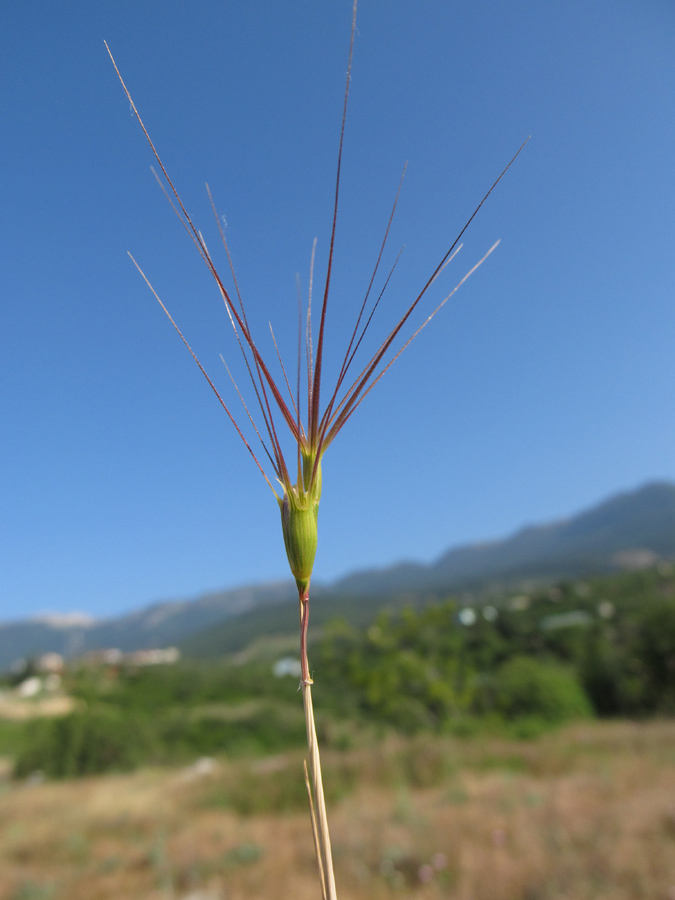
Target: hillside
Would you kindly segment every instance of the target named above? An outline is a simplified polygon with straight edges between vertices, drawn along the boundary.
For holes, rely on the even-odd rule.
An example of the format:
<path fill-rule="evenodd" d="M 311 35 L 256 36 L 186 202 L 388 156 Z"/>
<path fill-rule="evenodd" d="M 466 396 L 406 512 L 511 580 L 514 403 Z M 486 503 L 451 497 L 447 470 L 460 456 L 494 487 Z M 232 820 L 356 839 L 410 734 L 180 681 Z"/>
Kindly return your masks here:
<path fill-rule="evenodd" d="M 646 485 L 635 491 L 618 495 L 593 508 L 565 521 L 523 529 L 508 539 L 480 545 L 452 549 L 430 565 L 405 563 L 381 570 L 368 570 L 352 574 L 329 587 L 314 591 L 310 629 L 339 616 L 355 626 L 366 623 L 382 608 L 397 608 L 403 605 L 422 605 L 448 594 L 462 592 L 498 595 L 528 583 L 553 581 L 611 572 L 675 558 L 675 486 L 665 483 Z M 187 638 L 181 645 L 184 652 L 193 656 L 211 656 L 239 650 L 258 638 L 297 631 L 297 610 L 280 607 L 275 609 L 256 608 L 232 620 Z"/>
<path fill-rule="evenodd" d="M 569 519 L 544 525 L 527 527 L 505 540 L 451 549 L 431 565 L 401 564 L 387 569 L 354 573 L 335 584 L 335 589 L 343 593 L 393 593 L 411 591 L 484 589 L 488 586 L 528 579 L 553 579 L 612 571 L 629 564 L 635 551 L 648 551 L 656 557 L 671 558 L 675 555 L 675 484 L 654 483 L 613 497 L 596 506 Z"/>
<path fill-rule="evenodd" d="M 191 600 L 161 602 L 135 612 L 115 618 L 87 623 L 69 624 L 66 616 L 62 622 L 56 617 L 15 622 L 0 625 L 0 670 L 5 669 L 18 658 L 35 656 L 48 651 L 58 652 L 67 657 L 76 656 L 93 649 L 115 647 L 125 651 L 174 645 L 192 633 L 226 621 L 263 604 L 269 609 L 277 604 L 287 602 L 296 596 L 291 581 L 254 585 L 206 594 Z"/>
<path fill-rule="evenodd" d="M 509 734 L 530 735 L 571 719 L 596 716 L 671 716 L 675 711 L 675 564 L 663 563 L 648 569 L 547 585 L 500 601 L 488 599 L 470 608 L 445 600 L 395 614 L 386 611 L 365 627 L 335 621 L 313 637 L 309 651 L 316 706 L 324 733 L 339 744 L 389 728 L 401 733 L 467 734 L 497 729 Z M 202 653 L 166 665 L 140 666 L 130 661 L 72 663 L 55 686 L 39 679 L 29 705 L 14 677 L 0 683 L 9 721 L 0 722 L 0 751 L 12 756 L 18 776 L 38 771 L 54 778 L 194 759 L 223 752 L 229 757 L 280 752 L 305 745 L 306 733 L 298 690 L 297 635 L 274 639 L 245 635 L 246 652 L 226 655 Z M 69 702 L 60 719 L 40 717 L 36 704 L 58 699 Z M 275 625 L 293 629 L 295 603 L 277 606 L 289 615 Z M 374 613 L 364 605 L 359 614 Z"/>
<path fill-rule="evenodd" d="M 484 544 L 451 549 L 430 565 L 404 563 L 385 569 L 356 572 L 329 586 L 314 585 L 313 626 L 340 614 L 355 624 L 369 620 L 381 606 L 423 601 L 425 596 L 464 591 L 503 591 L 526 580 L 550 580 L 606 572 L 660 558 L 675 558 L 675 484 L 655 483 L 616 496 L 565 521 L 525 528 L 508 538 Z M 242 648 L 257 636 L 294 632 L 296 626 L 295 593 L 292 581 L 260 584 L 205 595 L 195 599 L 165 602 L 116 618 L 88 623 L 49 620 L 12 622 L 0 626 L 0 671 L 17 659 L 53 650 L 70 657 L 100 647 L 116 647 L 126 650 L 181 644 L 190 653 L 230 652 Z"/>

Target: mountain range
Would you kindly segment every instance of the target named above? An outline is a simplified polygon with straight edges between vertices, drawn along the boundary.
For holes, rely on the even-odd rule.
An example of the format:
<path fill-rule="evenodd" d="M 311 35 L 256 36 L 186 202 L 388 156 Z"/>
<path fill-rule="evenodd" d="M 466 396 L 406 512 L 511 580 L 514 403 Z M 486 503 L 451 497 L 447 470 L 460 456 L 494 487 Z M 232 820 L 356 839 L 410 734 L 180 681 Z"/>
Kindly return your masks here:
<path fill-rule="evenodd" d="M 675 557 L 675 485 L 667 483 L 651 483 L 631 492 L 621 493 L 571 518 L 544 525 L 526 527 L 504 540 L 451 549 L 430 565 L 403 563 L 380 571 L 372 570 L 349 575 L 334 586 L 342 592 L 383 593 L 411 590 L 499 589 L 516 581 L 535 579 L 549 580 L 600 572 L 647 563 L 651 559 Z"/>
<path fill-rule="evenodd" d="M 660 481 L 615 496 L 566 520 L 525 528 L 502 540 L 450 549 L 432 564 L 405 562 L 386 568 L 355 572 L 330 585 L 317 585 L 314 590 L 313 621 L 318 623 L 339 614 L 355 622 L 368 621 L 383 605 L 399 606 L 423 595 L 445 595 L 458 592 L 502 594 L 527 582 L 551 581 L 653 564 L 662 559 L 675 559 L 675 485 Z M 115 647 L 125 651 L 178 644 L 190 655 L 238 651 L 259 634 L 290 633 L 295 627 L 295 588 L 291 580 L 268 584 L 258 584 L 206 594 L 195 599 L 157 603 L 135 612 L 106 620 L 52 616 L 0 625 L 0 670 L 7 669 L 15 660 L 54 650 L 69 658 L 97 648 Z"/>

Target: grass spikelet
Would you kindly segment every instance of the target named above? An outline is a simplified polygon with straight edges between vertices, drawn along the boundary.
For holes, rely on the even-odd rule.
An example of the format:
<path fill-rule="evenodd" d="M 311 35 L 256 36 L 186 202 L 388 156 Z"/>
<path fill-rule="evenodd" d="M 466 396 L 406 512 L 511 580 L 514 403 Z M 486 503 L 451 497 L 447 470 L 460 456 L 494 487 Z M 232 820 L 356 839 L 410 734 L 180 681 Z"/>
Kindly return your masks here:
<path fill-rule="evenodd" d="M 272 338 L 284 380 L 278 383 L 259 350 L 251 330 L 226 239 L 211 193 L 207 191 L 234 284 L 234 298 L 225 286 L 200 231 L 196 227 L 166 169 L 106 43 L 106 47 L 123 88 L 159 168 L 155 174 L 172 207 L 215 282 L 246 365 L 262 424 L 257 426 L 236 382 L 235 388 L 272 469 L 268 473 L 244 435 L 233 414 L 139 264 L 131 258 L 200 369 L 277 500 L 281 512 L 282 532 L 290 569 L 297 583 L 300 610 L 301 684 L 307 731 L 309 763 L 305 768 L 312 826 L 324 900 L 337 899 L 311 692 L 312 683 L 307 655 L 307 631 L 309 616 L 309 593 L 318 537 L 318 516 L 322 484 L 322 460 L 325 452 L 380 379 L 446 303 L 496 248 L 498 242 L 474 265 L 398 349 L 393 346 L 428 291 L 460 250 L 463 234 L 522 149 L 522 145 L 486 193 L 408 307 L 355 377 L 351 371 L 354 361 L 395 270 L 398 256 L 387 274 L 382 289 L 373 301 L 373 290 L 386 247 L 403 180 L 402 176 L 374 268 L 334 385 L 326 392 L 322 383 L 327 314 L 329 305 L 339 204 L 343 149 L 356 25 L 357 4 L 354 0 L 345 90 L 343 104 L 328 258 L 318 314 L 318 329 L 314 338 L 312 299 L 316 240 L 313 245 L 306 313 L 299 295 L 298 325 L 299 339 L 295 397 L 272 330 Z M 294 460 L 286 459 L 282 450 L 279 428 L 282 421 L 295 443 Z M 304 374 L 307 390 L 305 402 L 301 399 L 303 321 L 305 335 Z"/>

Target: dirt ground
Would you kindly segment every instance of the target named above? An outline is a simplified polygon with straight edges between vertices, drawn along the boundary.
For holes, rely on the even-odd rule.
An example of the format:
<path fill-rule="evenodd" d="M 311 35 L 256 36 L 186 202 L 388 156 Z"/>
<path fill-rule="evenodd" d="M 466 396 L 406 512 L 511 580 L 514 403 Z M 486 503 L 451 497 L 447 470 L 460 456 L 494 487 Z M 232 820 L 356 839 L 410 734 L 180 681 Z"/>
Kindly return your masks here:
<path fill-rule="evenodd" d="M 630 723 L 619 722 L 578 725 L 529 743 L 492 740 L 393 739 L 370 749 L 325 755 L 326 781 L 341 778 L 344 790 L 329 807 L 340 900 L 376 900 L 402 896 L 424 900 L 648 900 L 675 900 L 675 722 Z M 157 770 L 55 783 L 41 782 L 38 775 L 22 783 L 0 780 L 0 900 L 289 900 L 320 899 L 308 814 L 292 794 L 287 811 L 270 811 L 272 792 L 282 808 L 280 786 L 296 777 L 302 758 L 295 753 L 256 762 L 205 761 L 183 770 Z"/>

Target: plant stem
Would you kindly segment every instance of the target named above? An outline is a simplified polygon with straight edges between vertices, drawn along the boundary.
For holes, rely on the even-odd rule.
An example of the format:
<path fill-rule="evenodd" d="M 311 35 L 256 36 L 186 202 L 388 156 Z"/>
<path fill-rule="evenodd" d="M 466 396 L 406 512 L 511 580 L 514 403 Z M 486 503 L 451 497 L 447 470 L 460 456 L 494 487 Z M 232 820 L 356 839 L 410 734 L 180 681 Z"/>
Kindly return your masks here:
<path fill-rule="evenodd" d="M 301 677 L 301 684 L 305 717 L 309 755 L 309 769 L 313 789 L 309 793 L 311 815 L 322 889 L 324 900 L 337 900 L 330 839 L 323 787 L 319 748 L 315 725 L 311 690 L 312 680 L 310 676 L 307 652 L 307 633 L 309 614 L 309 595 L 307 590 L 300 594 Z"/>

